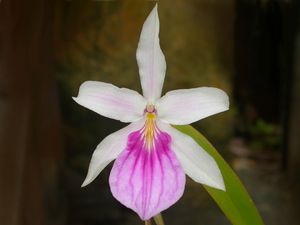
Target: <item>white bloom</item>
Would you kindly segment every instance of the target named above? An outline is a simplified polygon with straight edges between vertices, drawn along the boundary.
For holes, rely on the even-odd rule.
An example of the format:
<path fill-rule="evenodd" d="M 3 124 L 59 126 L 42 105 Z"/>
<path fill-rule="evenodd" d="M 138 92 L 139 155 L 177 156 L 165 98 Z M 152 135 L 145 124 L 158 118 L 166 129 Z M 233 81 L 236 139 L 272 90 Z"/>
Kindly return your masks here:
<path fill-rule="evenodd" d="M 100 172 L 112 161 L 116 159 L 110 175 L 110 185 L 112 193 L 121 203 L 137 212 L 142 219 L 148 219 L 174 204 L 183 194 L 185 185 L 185 173 L 195 181 L 218 189 L 225 190 L 223 179 L 219 169 L 213 158 L 205 151 L 190 137 L 173 128 L 168 124 L 180 125 L 189 124 L 206 117 L 227 110 L 229 106 L 228 96 L 221 89 L 206 87 L 170 91 L 161 98 L 161 94 L 166 68 L 166 62 L 159 43 L 159 21 L 156 5 L 144 23 L 136 55 L 143 92 L 143 96 L 135 91 L 124 88 L 119 88 L 111 84 L 94 81 L 87 81 L 82 84 L 79 91 L 78 97 L 74 99 L 77 103 L 104 116 L 130 124 L 124 128 L 106 137 L 97 147 L 92 156 L 87 176 L 82 186 L 86 186 L 95 179 Z"/>

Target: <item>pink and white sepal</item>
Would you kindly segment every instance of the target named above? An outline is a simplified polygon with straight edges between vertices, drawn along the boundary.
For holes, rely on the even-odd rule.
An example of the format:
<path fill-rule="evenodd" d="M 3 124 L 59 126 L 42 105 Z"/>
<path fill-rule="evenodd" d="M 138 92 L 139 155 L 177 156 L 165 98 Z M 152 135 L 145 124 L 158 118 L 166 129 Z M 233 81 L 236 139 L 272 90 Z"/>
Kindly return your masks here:
<path fill-rule="evenodd" d="M 92 156 L 87 176 L 82 185 L 85 186 L 92 182 L 98 175 L 111 161 L 115 160 L 109 179 L 112 195 L 125 206 L 135 211 L 143 220 L 147 220 L 174 204 L 182 196 L 185 186 L 185 174 L 195 181 L 221 190 L 225 190 L 224 182 L 218 166 L 213 158 L 190 137 L 173 128 L 170 124 L 177 125 L 189 124 L 214 114 L 227 110 L 229 106 L 228 96 L 220 89 L 208 87 L 176 90 L 168 92 L 161 98 L 161 94 L 166 68 L 165 58 L 159 44 L 159 21 L 156 4 L 143 25 L 136 55 L 143 92 L 143 96 L 135 91 L 125 88 L 119 88 L 111 84 L 94 81 L 84 82 L 80 87 L 78 97 L 73 98 L 77 103 L 104 116 L 130 124 L 124 128 L 106 137 L 97 147 Z"/>

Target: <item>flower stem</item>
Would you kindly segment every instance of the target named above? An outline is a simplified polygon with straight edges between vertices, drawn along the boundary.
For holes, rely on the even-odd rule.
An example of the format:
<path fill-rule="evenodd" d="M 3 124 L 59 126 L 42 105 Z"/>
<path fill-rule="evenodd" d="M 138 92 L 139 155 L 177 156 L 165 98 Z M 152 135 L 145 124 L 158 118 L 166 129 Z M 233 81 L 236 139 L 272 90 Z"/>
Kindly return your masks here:
<path fill-rule="evenodd" d="M 155 216 L 154 219 L 155 223 L 158 225 L 165 225 L 164 222 L 163 218 L 161 214 L 159 214 Z"/>
<path fill-rule="evenodd" d="M 153 218 L 156 224 L 157 225 L 165 225 L 163 218 L 161 214 L 159 214 L 153 217 Z M 145 223 L 145 225 L 151 225 L 151 218 L 150 220 L 146 220 Z"/>

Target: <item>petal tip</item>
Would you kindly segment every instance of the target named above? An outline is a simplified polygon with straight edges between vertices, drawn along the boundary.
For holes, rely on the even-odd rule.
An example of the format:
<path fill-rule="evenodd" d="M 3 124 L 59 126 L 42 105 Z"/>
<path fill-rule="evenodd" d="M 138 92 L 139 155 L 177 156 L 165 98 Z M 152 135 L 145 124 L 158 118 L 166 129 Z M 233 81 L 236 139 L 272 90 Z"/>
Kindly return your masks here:
<path fill-rule="evenodd" d="M 195 180 L 195 179 L 191 177 L 195 182 L 200 183 L 205 186 L 216 189 L 222 191 L 226 192 L 226 189 L 225 184 L 223 179 L 221 178 L 222 180 L 221 181 L 211 180 L 209 182 L 205 182 L 197 180 Z"/>
<path fill-rule="evenodd" d="M 230 106 L 229 108 L 229 103 L 226 103 L 224 106 L 224 111 L 225 111 L 229 110 Z"/>
<path fill-rule="evenodd" d="M 225 106 L 226 110 L 229 110 L 230 106 L 230 103 L 228 95 L 225 102 Z"/>
<path fill-rule="evenodd" d="M 213 182 L 211 185 L 208 185 L 216 189 L 226 192 L 226 189 L 223 177 L 222 178 L 222 174 L 221 177 L 218 179 L 214 181 Z"/>
<path fill-rule="evenodd" d="M 72 98 L 77 104 L 78 100 L 78 97 L 72 97 Z"/>
<path fill-rule="evenodd" d="M 88 185 L 91 181 L 87 179 L 86 178 L 82 184 L 81 183 L 81 188 L 82 188 Z"/>
<path fill-rule="evenodd" d="M 154 12 L 157 13 L 158 3 L 156 2 L 151 11 L 150 14 Z"/>
<path fill-rule="evenodd" d="M 226 192 L 226 188 L 223 180 L 221 184 L 218 184 L 220 185 L 216 188 L 222 191 Z"/>

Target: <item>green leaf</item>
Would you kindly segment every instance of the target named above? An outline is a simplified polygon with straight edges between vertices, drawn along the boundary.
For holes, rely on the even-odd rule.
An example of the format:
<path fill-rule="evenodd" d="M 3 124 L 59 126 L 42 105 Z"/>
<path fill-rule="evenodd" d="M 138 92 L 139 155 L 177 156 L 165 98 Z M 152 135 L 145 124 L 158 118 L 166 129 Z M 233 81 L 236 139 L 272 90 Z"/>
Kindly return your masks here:
<path fill-rule="evenodd" d="M 204 185 L 204 187 L 221 209 L 233 225 L 262 225 L 264 224 L 253 202 L 242 183 L 234 172 L 222 157 L 217 151 L 202 134 L 200 134 L 197 130 L 190 126 L 174 126 L 175 128 L 191 137 L 206 151 L 215 159 L 220 169 L 224 179 L 226 190 L 226 192 L 209 187 Z"/>

